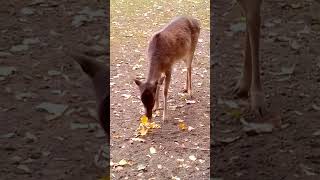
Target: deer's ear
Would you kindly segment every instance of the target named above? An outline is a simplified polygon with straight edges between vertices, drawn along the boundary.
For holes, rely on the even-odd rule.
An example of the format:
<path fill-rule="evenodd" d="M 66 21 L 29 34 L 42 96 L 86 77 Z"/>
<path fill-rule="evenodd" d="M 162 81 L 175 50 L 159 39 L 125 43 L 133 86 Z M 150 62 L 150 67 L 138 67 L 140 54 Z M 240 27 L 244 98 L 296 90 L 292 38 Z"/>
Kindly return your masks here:
<path fill-rule="evenodd" d="M 143 83 L 139 80 L 137 79 L 134 79 L 134 80 L 138 87 L 139 86 Z"/>

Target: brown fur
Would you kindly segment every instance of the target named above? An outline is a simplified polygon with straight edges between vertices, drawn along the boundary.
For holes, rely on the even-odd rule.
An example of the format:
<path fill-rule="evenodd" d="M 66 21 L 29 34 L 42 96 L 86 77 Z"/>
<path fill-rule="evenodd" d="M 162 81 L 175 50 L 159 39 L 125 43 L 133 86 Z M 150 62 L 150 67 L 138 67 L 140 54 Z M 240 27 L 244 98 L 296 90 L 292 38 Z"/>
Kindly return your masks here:
<path fill-rule="evenodd" d="M 200 31 L 200 26 L 197 20 L 189 17 L 177 17 L 170 22 L 167 26 L 153 35 L 149 43 L 147 54 L 147 58 L 149 61 L 149 72 L 146 83 L 135 79 L 135 82 L 139 87 L 141 95 L 141 99 L 145 107 L 147 118 L 152 119 L 152 110 L 158 108 L 159 104 L 158 95 L 159 97 L 159 87 L 165 78 L 164 91 L 164 109 L 163 118 L 164 120 L 167 112 L 167 96 L 169 85 L 170 84 L 172 67 L 177 61 L 182 60 L 186 63 L 188 72 L 187 73 L 187 77 L 186 90 L 191 97 L 191 71 L 192 61 L 194 54 Z"/>
<path fill-rule="evenodd" d="M 107 112 L 109 108 L 109 94 L 107 91 L 107 84 L 108 76 L 107 69 L 104 64 L 100 63 L 96 61 L 92 58 L 78 52 L 72 51 L 70 51 L 66 53 L 69 55 L 75 60 L 79 63 L 82 69 L 91 79 L 93 83 L 95 91 L 96 96 L 97 106 L 98 117 L 101 125 L 107 136 L 108 141 L 109 139 L 109 134 L 110 130 L 109 119 Z"/>
<path fill-rule="evenodd" d="M 243 11 L 243 13 L 246 18 L 246 23 L 247 27 L 246 34 L 244 65 L 243 68 L 242 75 L 237 85 L 234 90 L 235 94 L 240 97 L 248 97 L 250 94 L 251 100 L 251 107 L 254 112 L 260 117 L 262 117 L 266 114 L 264 94 L 262 88 L 260 77 L 259 52 L 260 48 L 259 49 L 260 41 L 260 26 L 261 22 L 260 13 L 261 8 L 262 0 L 237 0 L 241 7 Z"/>

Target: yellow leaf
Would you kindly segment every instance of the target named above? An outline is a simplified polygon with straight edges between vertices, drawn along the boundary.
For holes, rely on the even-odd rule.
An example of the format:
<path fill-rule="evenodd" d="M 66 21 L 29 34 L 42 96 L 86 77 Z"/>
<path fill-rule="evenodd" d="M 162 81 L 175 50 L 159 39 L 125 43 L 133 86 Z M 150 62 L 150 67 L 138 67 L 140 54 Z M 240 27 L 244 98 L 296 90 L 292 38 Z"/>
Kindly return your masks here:
<path fill-rule="evenodd" d="M 140 119 L 141 123 L 144 125 L 146 125 L 148 122 L 148 116 L 147 118 L 144 114 Z"/>
<path fill-rule="evenodd" d="M 180 120 L 178 125 L 179 129 L 183 131 L 187 129 L 187 128 L 186 124 L 182 121 L 181 122 Z"/>
<path fill-rule="evenodd" d="M 110 177 L 109 176 L 105 176 L 98 179 L 99 180 L 110 180 Z"/>
<path fill-rule="evenodd" d="M 139 132 L 141 136 L 143 136 L 147 134 L 148 130 L 148 129 L 143 126 L 140 126 L 140 128 Z"/>
<path fill-rule="evenodd" d="M 152 130 L 153 129 L 157 128 L 158 129 L 162 127 L 160 125 L 155 123 L 156 122 L 153 122 L 149 124 L 149 126 Z"/>
<path fill-rule="evenodd" d="M 127 165 L 128 163 L 126 160 L 122 159 L 121 162 L 120 160 L 118 164 L 121 166 Z"/>

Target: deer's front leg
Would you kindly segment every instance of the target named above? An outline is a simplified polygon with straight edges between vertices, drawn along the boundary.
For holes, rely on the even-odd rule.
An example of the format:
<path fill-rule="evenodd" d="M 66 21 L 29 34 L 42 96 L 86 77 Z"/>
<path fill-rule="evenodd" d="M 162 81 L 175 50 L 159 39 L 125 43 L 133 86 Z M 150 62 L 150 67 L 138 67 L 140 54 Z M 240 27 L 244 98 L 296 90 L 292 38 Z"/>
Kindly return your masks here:
<path fill-rule="evenodd" d="M 243 0 L 245 9 L 247 25 L 249 37 L 251 53 L 252 63 L 252 78 L 250 91 L 251 103 L 251 108 L 259 117 L 263 117 L 266 113 L 265 101 L 265 97 L 263 92 L 261 83 L 260 78 L 259 52 L 260 38 L 260 23 L 261 19 L 260 16 L 260 12 L 261 0 L 254 0 L 256 1 L 248 0 Z"/>
<path fill-rule="evenodd" d="M 159 97 L 160 85 L 157 85 L 157 87 L 155 97 L 155 104 L 153 110 L 154 111 L 156 111 L 159 107 Z"/>
<path fill-rule="evenodd" d="M 171 69 L 169 70 L 165 73 L 166 77 L 165 78 L 164 93 L 164 104 L 163 121 L 167 120 L 166 119 L 167 111 L 167 99 L 168 91 L 170 83 L 171 77 Z"/>
<path fill-rule="evenodd" d="M 251 51 L 250 47 L 249 34 L 247 30 L 246 32 L 245 49 L 245 53 L 243 67 L 242 73 L 240 78 L 233 90 L 233 94 L 241 98 L 246 98 L 248 97 L 251 84 L 252 74 L 252 64 Z"/>

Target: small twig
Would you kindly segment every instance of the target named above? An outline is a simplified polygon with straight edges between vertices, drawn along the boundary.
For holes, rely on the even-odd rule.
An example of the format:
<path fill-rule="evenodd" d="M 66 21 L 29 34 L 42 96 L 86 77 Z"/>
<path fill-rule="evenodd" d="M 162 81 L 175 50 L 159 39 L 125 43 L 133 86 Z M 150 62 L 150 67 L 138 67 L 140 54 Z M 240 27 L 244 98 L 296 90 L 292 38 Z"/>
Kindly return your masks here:
<path fill-rule="evenodd" d="M 210 151 L 210 149 L 204 148 L 199 148 L 187 147 L 181 146 L 177 146 L 177 147 L 185 149 L 197 150 L 206 151 Z"/>

